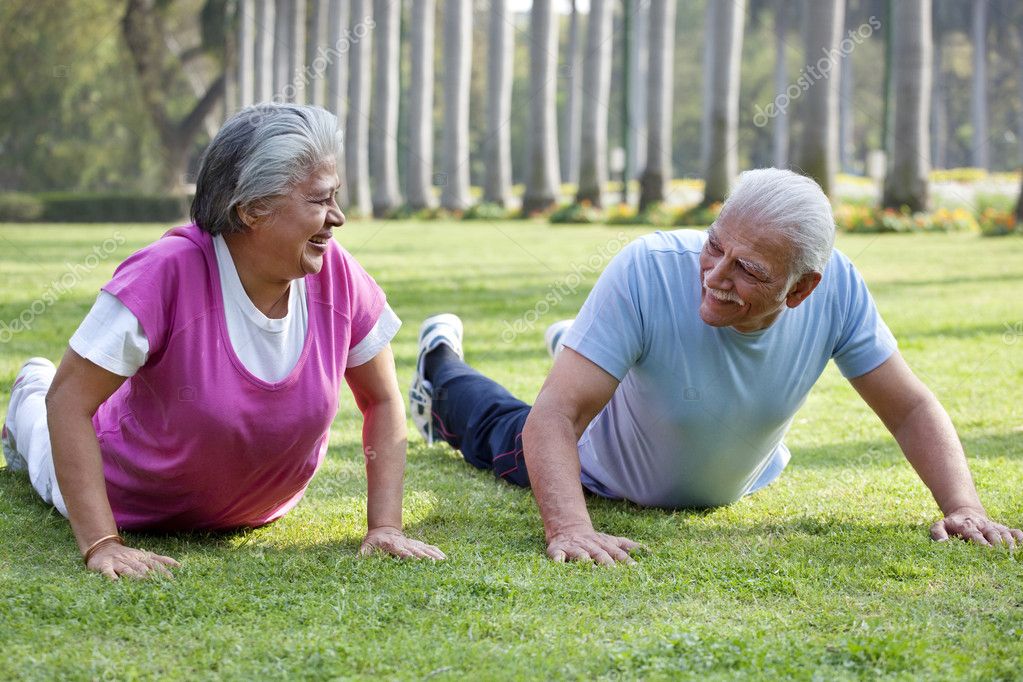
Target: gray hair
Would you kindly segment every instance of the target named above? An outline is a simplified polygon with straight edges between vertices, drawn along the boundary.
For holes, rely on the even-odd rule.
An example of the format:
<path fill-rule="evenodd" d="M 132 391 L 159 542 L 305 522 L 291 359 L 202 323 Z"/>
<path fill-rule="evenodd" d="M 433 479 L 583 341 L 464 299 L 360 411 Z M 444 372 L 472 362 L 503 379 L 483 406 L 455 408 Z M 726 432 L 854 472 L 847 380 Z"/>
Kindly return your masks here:
<path fill-rule="evenodd" d="M 790 286 L 803 275 L 813 272 L 822 273 L 832 253 L 835 239 L 835 224 L 830 202 L 818 184 L 810 178 L 787 170 L 772 168 L 748 170 L 740 174 L 735 187 L 724 204 L 716 222 L 735 222 L 756 230 L 772 230 L 786 237 L 793 247 L 789 274 Z"/>
<path fill-rule="evenodd" d="M 192 221 L 205 231 L 214 235 L 244 232 L 247 227 L 238 214 L 237 207 L 245 207 L 259 214 L 270 213 L 270 198 L 288 193 L 320 165 L 333 160 L 336 164 L 341 152 L 342 139 L 336 116 L 321 107 L 266 103 L 244 108 L 222 126 L 205 153 L 198 176 L 190 214 Z"/>

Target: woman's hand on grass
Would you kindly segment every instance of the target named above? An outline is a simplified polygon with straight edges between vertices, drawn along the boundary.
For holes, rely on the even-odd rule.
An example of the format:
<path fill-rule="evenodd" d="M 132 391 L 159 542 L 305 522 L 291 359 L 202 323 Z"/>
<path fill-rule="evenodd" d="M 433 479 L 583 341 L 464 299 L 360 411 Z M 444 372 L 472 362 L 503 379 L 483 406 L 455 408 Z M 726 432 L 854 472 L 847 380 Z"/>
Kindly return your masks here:
<path fill-rule="evenodd" d="M 961 509 L 951 513 L 941 520 L 932 525 L 930 531 L 932 539 L 939 541 L 945 541 L 952 537 L 958 537 L 979 545 L 992 546 L 1003 544 L 1014 549 L 1018 543 L 1023 544 L 1023 531 L 1003 525 L 992 520 L 981 510 Z"/>
<path fill-rule="evenodd" d="M 90 558 L 87 565 L 88 569 L 102 574 L 112 580 L 117 580 L 122 576 L 139 579 L 155 575 L 167 577 L 173 577 L 168 567 L 177 567 L 181 565 L 172 558 L 144 550 L 133 548 L 116 543 L 110 543 L 99 548 Z"/>
<path fill-rule="evenodd" d="M 378 551 L 403 559 L 420 559 L 443 560 L 447 558 L 439 548 L 407 537 L 400 529 L 387 526 L 370 529 L 367 533 L 360 547 L 359 554 L 366 557 Z"/>

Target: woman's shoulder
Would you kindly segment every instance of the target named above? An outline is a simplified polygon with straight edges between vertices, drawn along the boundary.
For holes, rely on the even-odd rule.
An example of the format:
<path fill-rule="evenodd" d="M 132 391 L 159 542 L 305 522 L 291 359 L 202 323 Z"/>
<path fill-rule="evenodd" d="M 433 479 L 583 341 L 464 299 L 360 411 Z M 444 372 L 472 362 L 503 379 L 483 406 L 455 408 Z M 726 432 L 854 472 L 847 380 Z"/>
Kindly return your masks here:
<path fill-rule="evenodd" d="M 125 270 L 138 270 L 155 275 L 173 271 L 191 271 L 197 268 L 206 269 L 206 259 L 204 241 L 209 241 L 209 236 L 194 225 L 189 225 L 173 228 L 164 233 L 160 238 L 130 255 L 118 268 L 115 275 Z"/>

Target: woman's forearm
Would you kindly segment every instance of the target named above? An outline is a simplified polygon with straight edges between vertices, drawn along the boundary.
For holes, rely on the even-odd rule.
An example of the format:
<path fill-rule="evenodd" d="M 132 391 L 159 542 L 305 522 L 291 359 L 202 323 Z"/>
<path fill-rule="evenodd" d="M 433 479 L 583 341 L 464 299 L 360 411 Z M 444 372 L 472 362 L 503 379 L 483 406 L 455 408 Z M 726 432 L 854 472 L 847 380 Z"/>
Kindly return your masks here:
<path fill-rule="evenodd" d="M 406 416 L 400 396 L 394 399 L 380 402 L 368 406 L 363 414 L 363 450 L 366 464 L 367 480 L 367 518 L 368 528 L 391 527 L 402 529 L 402 509 L 403 481 L 406 458 L 407 442 Z"/>
<path fill-rule="evenodd" d="M 99 445 L 90 416 L 83 412 L 77 413 L 59 401 L 47 401 L 48 423 L 54 467 L 59 487 L 66 505 L 71 525 L 80 551 L 84 552 L 93 542 L 105 536 L 118 533 L 107 494 Z"/>

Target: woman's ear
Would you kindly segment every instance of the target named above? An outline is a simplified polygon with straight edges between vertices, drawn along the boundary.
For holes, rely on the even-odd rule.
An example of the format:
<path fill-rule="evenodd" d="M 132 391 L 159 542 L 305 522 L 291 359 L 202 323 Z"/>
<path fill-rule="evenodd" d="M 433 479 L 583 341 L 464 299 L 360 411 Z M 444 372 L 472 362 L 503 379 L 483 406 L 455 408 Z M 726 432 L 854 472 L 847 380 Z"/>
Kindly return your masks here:
<path fill-rule="evenodd" d="M 246 204 L 244 205 L 237 205 L 234 209 L 241 222 L 249 229 L 256 228 L 264 216 L 262 213 L 253 210 L 253 204 Z"/>

